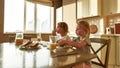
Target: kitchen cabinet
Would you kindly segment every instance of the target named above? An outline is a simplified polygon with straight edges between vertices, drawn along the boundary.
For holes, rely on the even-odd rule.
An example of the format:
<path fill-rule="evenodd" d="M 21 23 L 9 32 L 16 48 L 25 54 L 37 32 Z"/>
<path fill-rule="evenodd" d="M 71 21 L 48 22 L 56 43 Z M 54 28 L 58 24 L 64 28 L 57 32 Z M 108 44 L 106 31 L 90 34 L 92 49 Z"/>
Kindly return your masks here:
<path fill-rule="evenodd" d="M 115 68 L 116 62 L 116 57 L 115 59 L 116 55 L 116 50 L 115 52 L 116 46 L 116 41 L 115 43 L 116 39 L 115 36 L 105 35 L 101 35 L 101 38 L 111 39 L 111 43 L 110 50 L 109 59 L 108 68 Z M 103 51 L 102 51 L 103 53 L 105 52 Z"/>
<path fill-rule="evenodd" d="M 120 0 L 102 0 L 102 5 L 103 3 L 102 10 L 103 15 L 108 15 L 118 13 L 120 13 Z"/>
<path fill-rule="evenodd" d="M 82 18 L 96 16 L 101 15 L 101 0 L 77 0 L 77 19 Z"/>
<path fill-rule="evenodd" d="M 88 17 L 99 16 L 104 16 L 112 14 L 120 13 L 120 0 L 77 0 L 77 19 L 82 18 Z"/>
<path fill-rule="evenodd" d="M 119 67 L 120 68 L 120 37 L 116 37 L 116 63 L 117 67 Z"/>

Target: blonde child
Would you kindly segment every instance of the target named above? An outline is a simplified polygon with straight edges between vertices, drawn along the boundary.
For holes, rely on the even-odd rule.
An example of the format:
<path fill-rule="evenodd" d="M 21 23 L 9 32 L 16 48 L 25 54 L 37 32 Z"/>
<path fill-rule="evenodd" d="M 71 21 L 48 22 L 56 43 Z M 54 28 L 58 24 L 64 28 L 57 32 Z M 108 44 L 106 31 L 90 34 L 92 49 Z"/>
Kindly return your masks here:
<path fill-rule="evenodd" d="M 78 37 L 72 41 L 64 40 L 59 40 L 57 44 L 59 46 L 65 45 L 66 44 L 76 47 L 76 48 L 85 52 L 90 53 L 90 50 L 88 45 L 90 45 L 89 35 L 90 33 L 89 23 L 85 21 L 80 21 L 77 23 L 76 32 L 76 33 Z M 87 68 L 92 68 L 89 62 L 90 61 L 86 62 L 85 62 L 81 64 L 75 65 L 74 64 L 73 68 L 84 68 L 82 67 Z"/>

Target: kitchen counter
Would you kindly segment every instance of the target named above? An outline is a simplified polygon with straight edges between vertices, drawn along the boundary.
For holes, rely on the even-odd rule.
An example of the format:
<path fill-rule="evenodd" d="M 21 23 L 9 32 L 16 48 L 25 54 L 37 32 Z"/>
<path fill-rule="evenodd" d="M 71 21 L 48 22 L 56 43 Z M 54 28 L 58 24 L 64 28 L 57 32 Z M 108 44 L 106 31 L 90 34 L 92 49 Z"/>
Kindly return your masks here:
<path fill-rule="evenodd" d="M 90 34 L 90 36 L 118 36 L 116 37 L 120 36 L 120 34 Z"/>

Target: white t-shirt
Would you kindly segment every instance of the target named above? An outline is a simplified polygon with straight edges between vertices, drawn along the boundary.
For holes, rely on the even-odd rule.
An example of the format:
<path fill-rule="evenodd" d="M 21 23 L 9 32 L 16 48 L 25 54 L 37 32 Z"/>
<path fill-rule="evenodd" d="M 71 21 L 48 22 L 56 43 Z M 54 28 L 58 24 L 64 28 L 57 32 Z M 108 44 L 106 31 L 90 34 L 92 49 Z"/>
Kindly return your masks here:
<path fill-rule="evenodd" d="M 71 38 L 67 35 L 65 36 L 58 36 L 58 39 L 69 40 L 71 40 Z"/>

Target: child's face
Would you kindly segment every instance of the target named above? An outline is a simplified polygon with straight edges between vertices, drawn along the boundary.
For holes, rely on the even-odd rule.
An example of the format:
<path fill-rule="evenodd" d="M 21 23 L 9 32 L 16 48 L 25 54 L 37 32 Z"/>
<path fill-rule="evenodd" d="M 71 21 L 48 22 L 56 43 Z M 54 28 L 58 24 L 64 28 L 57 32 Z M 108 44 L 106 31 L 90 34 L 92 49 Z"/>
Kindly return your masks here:
<path fill-rule="evenodd" d="M 85 36 L 87 32 L 86 33 L 85 29 L 80 26 L 77 26 L 76 29 L 76 34 L 79 36 Z"/>
<path fill-rule="evenodd" d="M 59 34 L 65 33 L 63 29 L 64 28 L 58 27 L 57 28 L 57 33 L 61 33 Z"/>

